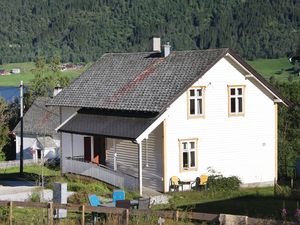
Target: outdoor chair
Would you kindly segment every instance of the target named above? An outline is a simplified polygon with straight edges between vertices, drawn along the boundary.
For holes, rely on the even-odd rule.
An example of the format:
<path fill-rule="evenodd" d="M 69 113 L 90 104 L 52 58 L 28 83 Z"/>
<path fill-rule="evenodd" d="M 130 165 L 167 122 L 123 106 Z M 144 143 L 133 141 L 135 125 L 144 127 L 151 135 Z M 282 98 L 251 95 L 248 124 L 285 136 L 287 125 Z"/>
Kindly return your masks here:
<path fill-rule="evenodd" d="M 173 189 L 175 191 L 179 191 L 180 186 L 181 187 L 183 191 L 183 186 L 180 182 L 180 179 L 176 176 L 172 176 L 170 179 L 169 191 L 171 191 Z"/>
<path fill-rule="evenodd" d="M 126 191 L 122 190 L 118 189 L 120 190 L 114 190 L 113 193 L 112 200 L 115 204 L 117 202 L 115 201 L 121 200 L 125 200 L 125 192 Z"/>
<path fill-rule="evenodd" d="M 101 206 L 101 203 L 98 197 L 94 194 L 88 196 L 89 202 L 91 206 L 96 207 Z M 94 212 L 91 214 L 92 218 L 92 224 L 96 224 L 97 220 L 97 218 L 100 218 L 105 217 L 105 214 L 97 213 Z"/>
<path fill-rule="evenodd" d="M 191 185 L 191 186 L 194 185 L 192 188 L 192 189 L 197 190 L 199 190 L 200 191 L 202 187 L 206 188 L 204 189 L 207 190 L 207 186 L 208 176 L 206 175 L 201 175 L 201 176 L 196 178 L 195 180 Z"/>
<path fill-rule="evenodd" d="M 96 207 L 101 206 L 101 203 L 98 197 L 94 194 L 88 196 L 89 202 L 91 206 Z"/>

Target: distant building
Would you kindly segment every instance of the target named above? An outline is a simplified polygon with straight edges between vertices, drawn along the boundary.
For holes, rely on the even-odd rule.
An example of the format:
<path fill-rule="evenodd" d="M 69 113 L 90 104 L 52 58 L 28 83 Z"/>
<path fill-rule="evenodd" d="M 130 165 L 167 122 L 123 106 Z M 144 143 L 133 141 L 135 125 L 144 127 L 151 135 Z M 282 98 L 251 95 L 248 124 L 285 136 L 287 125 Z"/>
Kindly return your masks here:
<path fill-rule="evenodd" d="M 0 75 L 8 75 L 9 73 L 9 72 L 3 69 L 0 69 Z"/>
<path fill-rule="evenodd" d="M 23 149 L 24 159 L 33 159 L 38 160 L 42 155 L 47 159 L 54 158 L 59 156 L 60 139 L 59 134 L 56 133 L 55 129 L 59 124 L 59 111 L 57 107 L 45 107 L 46 102 L 51 99 L 47 97 L 40 97 L 36 99 L 24 116 L 23 135 Z M 16 158 L 19 159 L 20 157 L 20 121 L 15 128 L 13 133 L 16 133 Z"/>
<path fill-rule="evenodd" d="M 12 74 L 18 74 L 22 71 L 18 68 L 15 68 L 10 71 Z"/>

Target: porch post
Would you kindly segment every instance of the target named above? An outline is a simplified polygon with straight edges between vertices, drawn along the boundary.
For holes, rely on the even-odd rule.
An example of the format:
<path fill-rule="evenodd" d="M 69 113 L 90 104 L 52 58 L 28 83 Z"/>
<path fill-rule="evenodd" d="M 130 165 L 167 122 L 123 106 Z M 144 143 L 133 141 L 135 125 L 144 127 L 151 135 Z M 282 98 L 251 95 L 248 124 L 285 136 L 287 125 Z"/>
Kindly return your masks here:
<path fill-rule="evenodd" d="M 116 145 L 116 141 L 117 140 L 113 139 L 113 143 L 114 153 L 114 171 L 117 171 L 117 152 Z"/>
<path fill-rule="evenodd" d="M 143 180 L 142 175 L 142 143 L 138 143 L 138 148 L 139 164 L 139 195 L 142 196 L 142 186 L 143 188 L 142 182 L 142 178 Z"/>

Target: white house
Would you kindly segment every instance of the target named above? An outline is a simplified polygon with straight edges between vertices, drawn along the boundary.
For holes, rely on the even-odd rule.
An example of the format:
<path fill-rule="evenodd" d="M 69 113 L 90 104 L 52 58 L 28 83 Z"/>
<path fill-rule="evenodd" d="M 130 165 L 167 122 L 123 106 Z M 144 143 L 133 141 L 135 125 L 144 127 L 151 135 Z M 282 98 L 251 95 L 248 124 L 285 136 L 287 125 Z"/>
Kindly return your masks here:
<path fill-rule="evenodd" d="M 40 97 L 35 100 L 31 106 L 25 114 L 23 118 L 23 153 L 24 159 L 32 159 L 36 160 L 44 156 L 45 159 L 50 159 L 54 158 L 59 157 L 60 139 L 60 135 L 54 130 L 59 124 L 59 109 L 55 107 L 46 107 L 46 102 L 51 99 L 47 97 Z M 19 159 L 20 157 L 20 121 L 15 128 L 14 131 L 16 134 L 16 158 Z"/>
<path fill-rule="evenodd" d="M 105 54 L 88 70 L 47 104 L 60 107 L 61 124 L 57 129 L 62 135 L 62 173 L 71 172 L 93 177 L 114 185 L 133 189 L 138 188 L 141 195 L 144 186 L 164 193 L 169 190 L 169 181 L 171 176 L 177 176 L 182 180 L 192 180 L 207 172 L 208 166 L 220 172 L 225 176 L 234 175 L 239 176 L 244 185 L 273 185 L 277 178 L 277 114 L 278 104 L 290 105 L 286 99 L 233 51 L 229 49 L 217 49 L 186 51 L 170 51 L 170 46 L 165 44 L 163 52 L 123 53 Z"/>

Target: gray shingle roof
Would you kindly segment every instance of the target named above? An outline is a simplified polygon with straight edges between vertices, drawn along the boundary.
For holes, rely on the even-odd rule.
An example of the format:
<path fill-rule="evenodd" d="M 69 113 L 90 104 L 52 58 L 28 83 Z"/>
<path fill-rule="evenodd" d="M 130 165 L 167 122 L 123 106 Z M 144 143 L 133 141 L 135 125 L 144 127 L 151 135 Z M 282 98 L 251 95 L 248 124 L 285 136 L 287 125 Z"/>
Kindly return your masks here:
<path fill-rule="evenodd" d="M 177 98 L 182 93 L 197 80 L 221 58 L 228 52 L 228 49 L 210 49 L 208 50 L 182 51 L 173 51 L 168 57 L 164 58 L 160 57 L 157 53 L 119 53 L 105 54 L 88 70 L 79 77 L 49 102 L 48 105 L 81 107 L 105 109 L 118 110 L 161 112 Z"/>
<path fill-rule="evenodd" d="M 150 125 L 155 121 L 156 117 L 151 118 L 133 117 L 116 116 L 89 114 L 83 114 L 79 113 L 59 129 L 60 132 L 73 133 L 91 135 L 100 135 L 108 137 L 125 139 L 134 140 Z"/>
<path fill-rule="evenodd" d="M 37 135 L 46 135 L 55 136 L 58 134 L 54 131 L 59 125 L 59 111 L 58 107 L 46 107 L 46 103 L 52 98 L 46 97 L 40 97 L 35 100 L 31 106 L 25 114 L 23 120 L 23 126 L 24 134 Z M 20 121 L 14 129 L 14 133 L 15 132 L 20 135 Z"/>

